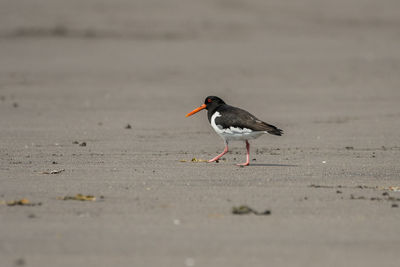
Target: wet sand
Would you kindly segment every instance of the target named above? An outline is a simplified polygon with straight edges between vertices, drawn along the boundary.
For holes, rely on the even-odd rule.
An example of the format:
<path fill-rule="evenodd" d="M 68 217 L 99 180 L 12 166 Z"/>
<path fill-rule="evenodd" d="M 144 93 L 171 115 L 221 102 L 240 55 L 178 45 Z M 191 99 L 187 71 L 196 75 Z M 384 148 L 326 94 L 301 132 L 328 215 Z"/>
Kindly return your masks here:
<path fill-rule="evenodd" d="M 112 1 L 43 1 L 1 1 L 0 11 L 0 266 L 11 266 L 334 266 L 399 266 L 400 228 L 400 193 L 388 190 L 389 186 L 400 186 L 400 108 L 400 20 L 398 1 L 337 1 L 328 4 L 317 1 L 297 1 L 289 4 L 278 1 Z M 218 95 L 230 104 L 246 109 L 260 118 L 284 130 L 285 136 L 263 136 L 251 143 L 251 166 L 243 168 L 234 165 L 245 160 L 244 143 L 232 143 L 230 153 L 219 163 L 190 162 L 192 158 L 210 159 L 223 150 L 223 143 L 208 124 L 205 111 L 185 119 L 185 114 L 201 104 L 207 95 Z M 247 205 L 258 211 L 271 210 L 271 215 L 232 215 L 232 207 Z M 40 206 L 7 206 L 6 202 L 24 198 Z M 60 200 L 78 194 L 95 195 L 96 201 Z M 53 170 L 65 170 L 57 174 L 44 174 Z"/>

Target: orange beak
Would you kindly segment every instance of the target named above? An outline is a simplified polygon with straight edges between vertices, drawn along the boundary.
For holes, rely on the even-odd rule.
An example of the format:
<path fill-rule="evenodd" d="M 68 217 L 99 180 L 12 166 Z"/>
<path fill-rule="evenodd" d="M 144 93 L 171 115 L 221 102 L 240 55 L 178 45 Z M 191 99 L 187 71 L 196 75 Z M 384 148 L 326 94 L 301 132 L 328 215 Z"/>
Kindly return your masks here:
<path fill-rule="evenodd" d="M 204 104 L 199 107 L 195 109 L 187 114 L 186 113 L 186 117 L 188 117 L 206 108 L 206 104 Z"/>

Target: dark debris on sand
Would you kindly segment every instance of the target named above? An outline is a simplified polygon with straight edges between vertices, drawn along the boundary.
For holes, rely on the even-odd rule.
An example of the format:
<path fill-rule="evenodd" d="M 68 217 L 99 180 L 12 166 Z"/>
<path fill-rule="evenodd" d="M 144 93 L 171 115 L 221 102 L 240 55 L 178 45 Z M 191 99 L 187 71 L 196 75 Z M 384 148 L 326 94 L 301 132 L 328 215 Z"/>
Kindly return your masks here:
<path fill-rule="evenodd" d="M 85 142 L 81 142 L 81 143 L 78 141 L 74 141 L 71 143 L 76 144 L 77 144 L 82 147 L 88 146 L 87 145 L 87 143 Z"/>
<path fill-rule="evenodd" d="M 260 215 L 270 215 L 271 213 L 271 211 L 270 210 L 266 210 L 263 212 L 259 212 L 253 209 L 246 205 L 242 205 L 238 207 L 233 207 L 232 210 L 232 214 L 239 215 L 251 214 Z"/>

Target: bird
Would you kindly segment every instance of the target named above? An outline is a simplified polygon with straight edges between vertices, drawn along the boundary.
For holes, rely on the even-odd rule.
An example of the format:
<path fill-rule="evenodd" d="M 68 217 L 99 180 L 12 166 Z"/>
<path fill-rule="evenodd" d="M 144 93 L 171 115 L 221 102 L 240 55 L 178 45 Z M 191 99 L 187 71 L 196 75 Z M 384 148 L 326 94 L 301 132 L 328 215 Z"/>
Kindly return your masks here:
<path fill-rule="evenodd" d="M 275 126 L 262 121 L 247 111 L 243 109 L 226 104 L 222 99 L 216 96 L 207 96 L 203 104 L 185 115 L 188 117 L 206 108 L 207 112 L 208 120 L 212 127 L 219 136 L 221 136 L 224 141 L 225 147 L 223 152 L 207 162 L 215 162 L 228 152 L 228 145 L 230 141 L 244 141 L 246 145 L 246 163 L 236 164 L 239 166 L 248 166 L 250 163 L 250 145 L 249 140 L 257 138 L 264 134 L 268 133 L 274 135 L 279 136 L 283 135 L 283 131 Z"/>

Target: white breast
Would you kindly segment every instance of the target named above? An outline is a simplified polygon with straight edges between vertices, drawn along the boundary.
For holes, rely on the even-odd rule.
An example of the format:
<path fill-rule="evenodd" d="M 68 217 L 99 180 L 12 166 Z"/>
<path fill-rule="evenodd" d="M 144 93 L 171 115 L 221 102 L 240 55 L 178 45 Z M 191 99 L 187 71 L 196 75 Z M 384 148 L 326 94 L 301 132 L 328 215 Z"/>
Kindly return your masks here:
<path fill-rule="evenodd" d="M 256 138 L 265 133 L 267 132 L 262 131 L 254 131 L 250 129 L 244 128 L 233 127 L 227 128 L 224 129 L 221 125 L 217 125 L 215 122 L 215 118 L 223 116 L 218 112 L 216 112 L 212 115 L 211 120 L 211 125 L 214 130 L 225 140 L 247 140 Z"/>

